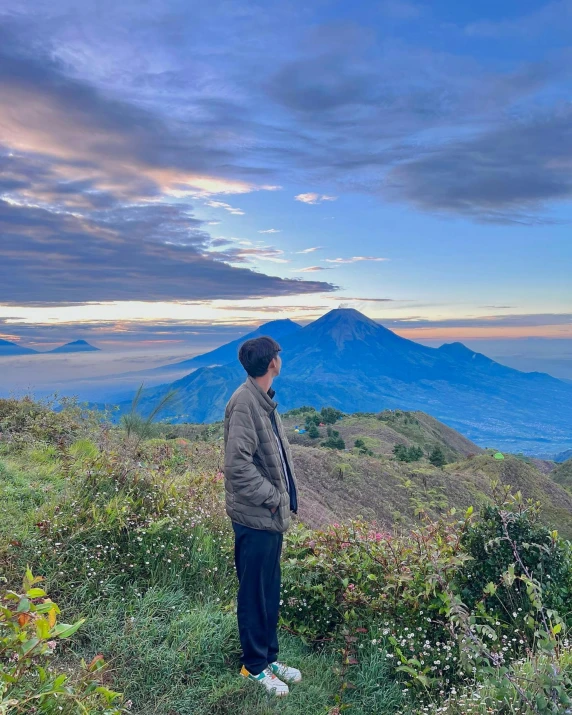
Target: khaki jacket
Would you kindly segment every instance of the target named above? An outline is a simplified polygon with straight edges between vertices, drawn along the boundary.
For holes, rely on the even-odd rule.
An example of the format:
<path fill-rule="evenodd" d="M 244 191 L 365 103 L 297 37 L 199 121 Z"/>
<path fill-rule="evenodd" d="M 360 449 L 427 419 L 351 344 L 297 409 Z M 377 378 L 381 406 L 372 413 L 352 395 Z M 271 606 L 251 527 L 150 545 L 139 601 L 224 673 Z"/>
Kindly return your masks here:
<path fill-rule="evenodd" d="M 278 404 L 271 398 L 275 394 L 271 387 L 267 394 L 252 377 L 248 376 L 246 381 L 233 393 L 225 409 L 224 428 L 225 462 L 224 468 L 226 512 L 233 521 L 252 528 L 280 532 L 286 531 L 290 522 L 290 497 L 288 491 L 288 477 L 284 472 L 270 416 Z M 291 452 L 279 414 L 274 411 L 277 427 L 295 487 L 296 483 Z M 278 507 L 275 513 L 270 512 L 273 507 Z"/>

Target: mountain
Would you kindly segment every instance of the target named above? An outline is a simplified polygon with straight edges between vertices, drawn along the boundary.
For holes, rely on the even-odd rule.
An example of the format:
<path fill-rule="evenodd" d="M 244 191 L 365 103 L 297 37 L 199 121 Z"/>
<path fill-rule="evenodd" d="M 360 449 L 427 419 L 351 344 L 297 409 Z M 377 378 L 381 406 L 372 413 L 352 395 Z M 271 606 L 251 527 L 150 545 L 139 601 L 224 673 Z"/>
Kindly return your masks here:
<path fill-rule="evenodd" d="M 557 465 L 550 475 L 555 482 L 568 489 L 572 489 L 572 456 L 571 458 L 562 463 Z"/>
<path fill-rule="evenodd" d="M 51 353 L 65 353 L 86 352 L 99 351 L 100 349 L 91 345 L 84 340 L 77 340 L 63 345 L 46 352 Z"/>
<path fill-rule="evenodd" d="M 281 412 L 304 404 L 319 408 L 330 405 L 346 412 L 378 412 L 388 409 L 424 411 L 462 433 L 480 445 L 533 454 L 559 451 L 572 445 L 572 386 L 548 375 L 536 372 L 525 373 L 502 365 L 457 343 L 431 348 L 401 337 L 355 310 L 342 308 L 333 310 L 306 326 L 298 329 L 281 339 L 283 367 L 274 387 Z M 234 390 L 245 378 L 245 373 L 234 356 L 228 364 L 215 367 L 203 367 L 173 383 L 149 389 L 142 400 L 143 409 L 169 388 L 178 389 L 178 398 L 163 415 L 173 421 L 212 422 L 222 417 L 226 402 Z"/>
<path fill-rule="evenodd" d="M 16 343 L 1 339 L 0 340 L 0 356 L 13 356 L 18 355 L 37 354 L 38 352 L 36 350 L 22 346 Z"/>
<path fill-rule="evenodd" d="M 553 459 L 554 462 L 559 463 L 565 462 L 570 459 L 572 458 L 572 449 L 569 449 L 556 455 Z"/>
<path fill-rule="evenodd" d="M 289 319 L 281 319 L 270 321 L 260 326 L 255 330 L 233 341 L 213 350 L 186 360 L 154 368 L 151 372 L 168 372 L 174 369 L 194 369 L 205 366 L 224 365 L 236 360 L 240 345 L 247 340 L 265 335 L 269 336 L 278 341 L 296 331 L 301 329 L 300 325 Z"/>

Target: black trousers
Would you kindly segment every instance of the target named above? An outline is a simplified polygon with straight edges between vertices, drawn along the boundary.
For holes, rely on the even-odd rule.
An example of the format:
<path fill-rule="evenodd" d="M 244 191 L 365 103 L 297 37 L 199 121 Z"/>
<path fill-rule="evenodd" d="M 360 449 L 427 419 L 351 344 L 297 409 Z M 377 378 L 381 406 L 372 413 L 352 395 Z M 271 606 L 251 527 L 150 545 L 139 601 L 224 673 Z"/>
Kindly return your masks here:
<path fill-rule="evenodd" d="M 281 583 L 280 560 L 283 538 L 281 533 L 255 529 L 232 522 L 235 535 L 235 563 L 239 584 L 237 604 L 237 615 L 239 634 L 242 651 L 242 662 L 246 669 L 254 675 L 258 675 L 272 662 L 276 661 L 279 649 L 277 630 Z"/>

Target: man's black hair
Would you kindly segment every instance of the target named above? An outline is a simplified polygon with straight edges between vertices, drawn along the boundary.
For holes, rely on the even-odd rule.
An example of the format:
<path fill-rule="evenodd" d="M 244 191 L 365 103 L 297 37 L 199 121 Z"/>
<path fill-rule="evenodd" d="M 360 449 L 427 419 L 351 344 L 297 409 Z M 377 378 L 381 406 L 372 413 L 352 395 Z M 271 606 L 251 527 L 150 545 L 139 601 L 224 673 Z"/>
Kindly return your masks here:
<path fill-rule="evenodd" d="M 281 349 L 280 345 L 273 339 L 268 336 L 261 336 L 261 337 L 250 339 L 244 342 L 240 347 L 238 355 L 239 360 L 249 376 L 254 377 L 260 377 L 266 374 L 268 370 L 269 364 L 278 354 Z"/>

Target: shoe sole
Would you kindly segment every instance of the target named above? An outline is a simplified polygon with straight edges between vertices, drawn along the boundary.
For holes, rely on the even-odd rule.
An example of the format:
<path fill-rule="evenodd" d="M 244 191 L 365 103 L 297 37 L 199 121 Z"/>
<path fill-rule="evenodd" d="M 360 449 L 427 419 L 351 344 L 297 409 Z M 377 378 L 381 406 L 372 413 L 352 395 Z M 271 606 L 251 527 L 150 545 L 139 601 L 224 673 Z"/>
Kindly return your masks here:
<path fill-rule="evenodd" d="M 274 696 L 279 698 L 288 696 L 289 695 L 289 691 L 285 692 L 279 692 L 275 690 L 277 689 L 270 689 L 270 690 L 265 688 L 266 692 L 270 695 L 274 695 Z M 239 675 L 249 682 L 256 682 L 245 676 L 241 673 L 239 673 Z M 260 683 L 259 686 L 260 688 Z"/>

